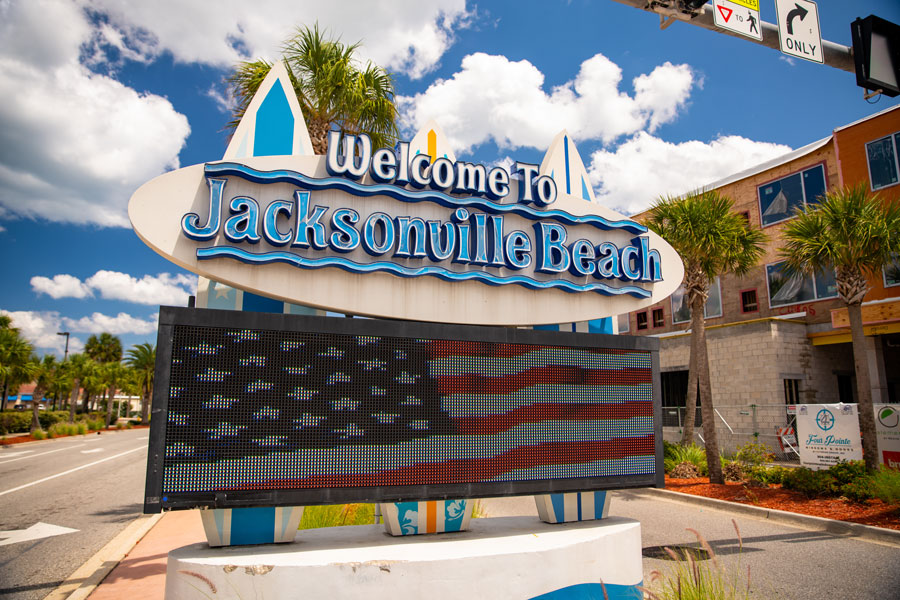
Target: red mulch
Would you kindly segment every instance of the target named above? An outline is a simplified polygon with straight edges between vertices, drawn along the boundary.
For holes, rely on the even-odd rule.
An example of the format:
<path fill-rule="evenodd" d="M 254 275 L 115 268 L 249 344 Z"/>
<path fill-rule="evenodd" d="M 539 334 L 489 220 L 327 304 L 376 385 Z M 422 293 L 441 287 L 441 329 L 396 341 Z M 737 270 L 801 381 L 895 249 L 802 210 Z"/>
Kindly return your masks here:
<path fill-rule="evenodd" d="M 673 479 L 665 476 L 666 489 L 693 495 L 701 496 L 791 512 L 885 528 L 900 530 L 900 508 L 887 504 L 880 500 L 870 500 L 860 503 L 837 498 L 822 498 L 810 499 L 798 492 L 784 489 L 779 485 L 771 485 L 767 488 L 748 487 L 741 483 L 710 484 L 708 477 L 693 479 Z"/>
<path fill-rule="evenodd" d="M 15 436 L 4 439 L 0 439 L 0 446 L 16 444 L 35 441 L 40 441 L 30 435 Z M 115 428 L 110 428 L 110 429 L 98 431 L 97 432 L 91 431 L 86 432 L 84 435 L 91 435 L 100 434 L 101 431 L 109 433 L 119 431 L 124 431 L 128 429 L 119 430 Z M 150 425 L 138 425 L 131 428 L 133 429 L 149 429 Z M 56 439 L 62 437 L 69 437 L 71 436 L 58 435 L 53 437 L 52 439 Z M 46 437 L 43 439 L 51 439 Z"/>

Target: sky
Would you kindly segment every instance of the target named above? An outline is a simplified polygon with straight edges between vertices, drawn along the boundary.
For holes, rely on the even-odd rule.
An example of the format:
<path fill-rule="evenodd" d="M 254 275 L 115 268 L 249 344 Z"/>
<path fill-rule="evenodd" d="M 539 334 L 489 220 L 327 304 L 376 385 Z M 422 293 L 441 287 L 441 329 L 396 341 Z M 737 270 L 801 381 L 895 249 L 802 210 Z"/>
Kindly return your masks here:
<path fill-rule="evenodd" d="M 661 195 L 684 193 L 828 136 L 836 128 L 898 104 L 900 97 L 865 100 L 851 73 L 787 56 L 757 44 L 678 22 L 661 31 L 658 16 L 608 0 L 491 1 L 475 4 L 461 0 L 258 0 L 254 2 L 189 0 L 0 0 L 0 307 L 40 353 L 64 354 L 65 338 L 56 332 L 69 331 L 69 353 L 81 351 L 89 336 L 106 331 L 121 337 L 124 347 L 155 341 L 159 305 L 185 305 L 196 286 L 196 276 L 170 263 L 141 243 L 126 217 L 129 197 L 143 182 L 170 170 L 223 158 L 231 103 L 224 80 L 239 60 L 277 59 L 282 42 L 300 26 L 318 24 L 346 43 L 361 41 L 358 56 L 383 66 L 393 74 L 404 139 L 409 140 L 427 119 L 436 118 L 461 159 L 484 164 L 539 163 L 553 137 L 565 127 L 578 145 L 599 202 L 626 215 L 640 212 Z M 900 24 L 900 4 L 894 0 L 822 0 L 817 4 L 823 39 L 850 46 L 850 22 L 872 14 Z M 775 0 L 760 0 L 762 21 L 775 22 Z"/>

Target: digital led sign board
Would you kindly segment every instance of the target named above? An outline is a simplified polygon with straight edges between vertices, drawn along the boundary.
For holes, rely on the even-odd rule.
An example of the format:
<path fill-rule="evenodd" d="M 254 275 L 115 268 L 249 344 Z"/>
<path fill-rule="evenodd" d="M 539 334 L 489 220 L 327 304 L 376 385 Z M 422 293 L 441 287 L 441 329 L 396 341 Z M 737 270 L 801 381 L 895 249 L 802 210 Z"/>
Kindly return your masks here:
<path fill-rule="evenodd" d="M 650 338 L 357 319 L 331 318 L 162 307 L 161 311 L 145 512 L 176 508 L 328 504 L 361 501 L 393 501 L 544 493 L 662 485 L 658 341 Z"/>

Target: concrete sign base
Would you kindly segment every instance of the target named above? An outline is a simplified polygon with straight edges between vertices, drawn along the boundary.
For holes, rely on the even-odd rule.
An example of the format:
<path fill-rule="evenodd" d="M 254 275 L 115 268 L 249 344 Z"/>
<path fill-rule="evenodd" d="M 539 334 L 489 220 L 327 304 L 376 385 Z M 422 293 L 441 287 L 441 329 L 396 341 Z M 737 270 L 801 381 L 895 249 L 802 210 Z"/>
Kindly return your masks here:
<path fill-rule="evenodd" d="M 292 546 L 233 547 L 224 551 L 199 544 L 179 548 L 169 553 L 165 596 L 168 600 L 217 597 L 240 598 L 341 598 L 352 600 L 391 600 L 428 597 L 434 600 L 466 597 L 559 600 L 567 598 L 607 597 L 611 600 L 641 598 L 642 569 L 640 523 L 615 516 L 601 521 L 550 525 L 529 517 L 505 517 L 473 520 L 469 531 L 441 536 L 415 536 L 393 537 L 385 533 L 381 525 L 355 526 L 299 531 Z"/>

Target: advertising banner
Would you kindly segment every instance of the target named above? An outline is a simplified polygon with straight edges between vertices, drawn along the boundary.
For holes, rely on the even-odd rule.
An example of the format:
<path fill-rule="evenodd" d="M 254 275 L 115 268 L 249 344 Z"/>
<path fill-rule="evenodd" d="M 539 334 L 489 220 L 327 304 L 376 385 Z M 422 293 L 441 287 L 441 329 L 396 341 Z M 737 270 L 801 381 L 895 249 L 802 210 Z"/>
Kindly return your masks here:
<path fill-rule="evenodd" d="M 857 404 L 842 404 L 798 404 L 796 418 L 800 459 L 801 465 L 816 470 L 830 467 L 841 461 L 862 460 L 861 441 L 857 408 Z"/>
<path fill-rule="evenodd" d="M 875 404 L 875 422 L 878 448 L 879 452 L 879 460 L 882 464 L 894 469 L 900 469 L 900 405 L 882 404 Z"/>

